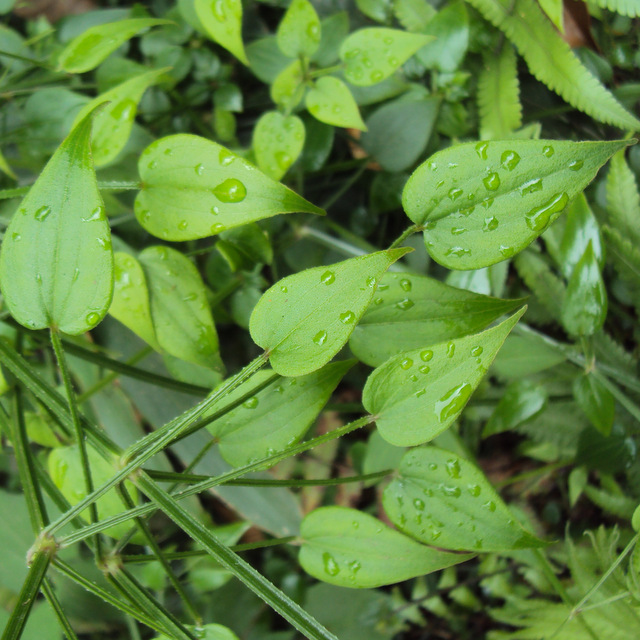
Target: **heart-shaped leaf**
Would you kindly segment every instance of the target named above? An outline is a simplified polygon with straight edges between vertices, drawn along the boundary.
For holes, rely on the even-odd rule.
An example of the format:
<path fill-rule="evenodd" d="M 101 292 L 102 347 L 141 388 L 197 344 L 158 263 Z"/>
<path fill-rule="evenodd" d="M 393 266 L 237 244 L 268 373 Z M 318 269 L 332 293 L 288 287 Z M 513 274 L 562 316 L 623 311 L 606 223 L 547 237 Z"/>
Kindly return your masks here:
<path fill-rule="evenodd" d="M 226 49 L 247 66 L 249 63 L 244 48 L 242 37 L 242 0 L 195 0 L 195 9 L 199 20 L 208 35 L 221 46 Z"/>
<path fill-rule="evenodd" d="M 354 354 L 363 362 L 371 366 L 378 366 L 397 353 L 427 347 L 447 339 L 453 339 L 480 331 L 503 315 L 512 312 L 523 304 L 524 300 L 503 300 L 452 287 L 429 277 L 395 273 L 386 273 L 378 286 L 372 305 L 367 310 L 351 336 L 349 345 Z"/>
<path fill-rule="evenodd" d="M 366 131 L 366 127 L 363 122 L 357 105 L 347 86 L 340 79 L 329 76 L 325 76 L 318 79 L 314 86 L 306 95 L 306 106 L 310 113 L 319 121 L 337 126 L 353 128 Z"/>
<path fill-rule="evenodd" d="M 392 358 L 372 372 L 368 379 L 363 392 L 363 404 L 367 411 L 376 416 L 376 423 L 381 435 L 390 443 L 397 446 L 412 446 L 427 442 L 449 427 L 461 412 L 475 389 L 487 371 L 501 345 L 524 312 L 525 307 L 502 323 L 481 333 L 439 343 L 428 348 L 405 352 Z"/>
<path fill-rule="evenodd" d="M 320 20 L 312 4 L 307 0 L 292 0 L 285 14 L 278 27 L 277 34 L 277 41 L 279 49 L 286 55 L 297 59 L 300 55 L 310 57 L 315 53 L 320 43 L 321 35 Z"/>
<path fill-rule="evenodd" d="M 305 88 L 303 70 L 300 60 L 295 60 L 278 73 L 271 86 L 270 93 L 272 99 L 276 104 L 289 111 L 295 109 L 302 99 L 305 92 Z"/>
<path fill-rule="evenodd" d="M 423 542 L 454 550 L 501 551 L 544 546 L 544 542 L 522 528 L 487 479 L 483 472 L 470 462 L 450 452 L 431 446 L 409 450 L 404 456 L 399 468 L 399 476 L 388 485 L 383 494 L 383 506 L 391 521 L 404 532 Z"/>
<path fill-rule="evenodd" d="M 431 41 L 434 37 L 382 27 L 373 27 L 358 30 L 348 36 L 343 42 L 340 48 L 340 58 L 344 64 L 344 76 L 352 84 L 358 86 L 369 86 L 380 82 L 389 76 L 421 48 Z"/>
<path fill-rule="evenodd" d="M 402 248 L 379 252 L 351 259 L 332 265 L 312 268 L 284 278 L 265 292 L 253 311 L 250 321 L 250 332 L 254 341 L 269 352 L 270 362 L 275 371 L 286 376 L 297 376 L 310 373 L 326 364 L 344 345 L 373 297 L 376 285 L 387 268 L 411 249 Z"/>
<path fill-rule="evenodd" d="M 303 149 L 305 137 L 305 128 L 301 119 L 294 115 L 285 116 L 275 110 L 263 114 L 256 125 L 253 135 L 253 148 L 258 166 L 264 173 L 275 180 L 279 180 L 284 176 L 291 165 L 296 161 Z"/>
<path fill-rule="evenodd" d="M 136 216 L 143 227 L 155 236 L 174 241 L 181 241 L 206 237 L 234 227 L 282 213 L 303 212 L 324 214 L 323 210 L 313 205 L 283 185 L 266 176 L 246 161 L 214 142 L 193 135 L 179 134 L 156 140 L 143 153 L 139 162 L 139 171 L 143 184 L 135 203 Z"/>
<path fill-rule="evenodd" d="M 93 112 L 80 121 L 56 151 L 15 213 L 4 235 L 0 257 L 0 286 L 9 309 L 16 320 L 31 329 L 55 327 L 68 334 L 78 335 L 94 327 L 105 316 L 111 301 L 113 286 L 113 260 L 110 231 L 91 158 L 90 141 Z"/>
<path fill-rule="evenodd" d="M 314 510 L 304 518 L 301 527 L 302 546 L 299 557 L 300 565 L 315 578 L 343 587 L 362 588 L 372 588 L 403 581 L 448 567 L 470 559 L 472 555 L 447 553 L 418 543 L 397 531 L 391 529 L 375 518 L 358 510 L 341 507 L 325 507 Z"/>
<path fill-rule="evenodd" d="M 424 226 L 427 250 L 436 261 L 450 269 L 473 269 L 485 267 L 510 257 L 524 248 L 542 233 L 560 214 L 571 199 L 585 188 L 612 154 L 627 145 L 630 141 L 596 142 L 579 142 L 539 140 L 464 143 L 436 153 L 413 173 L 405 187 L 402 201 L 406 213 L 416 224 Z"/>

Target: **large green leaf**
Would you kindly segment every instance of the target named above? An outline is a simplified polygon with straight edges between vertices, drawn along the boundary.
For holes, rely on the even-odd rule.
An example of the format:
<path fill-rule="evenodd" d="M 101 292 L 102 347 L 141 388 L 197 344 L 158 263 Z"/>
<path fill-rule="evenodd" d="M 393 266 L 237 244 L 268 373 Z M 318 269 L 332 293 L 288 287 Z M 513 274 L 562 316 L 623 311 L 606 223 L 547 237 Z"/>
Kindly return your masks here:
<path fill-rule="evenodd" d="M 73 39 L 61 52 L 58 59 L 58 65 L 60 69 L 68 73 L 83 73 L 94 69 L 112 53 L 128 40 L 144 29 L 158 25 L 173 24 L 168 20 L 145 18 L 135 18 L 98 25 L 91 27 Z"/>
<path fill-rule="evenodd" d="M 296 58 L 300 56 L 312 56 L 318 48 L 321 38 L 321 29 L 319 17 L 311 3 L 307 0 L 292 0 L 285 14 L 278 27 L 277 34 L 277 41 L 279 49 L 286 55 L 292 58 Z"/>
<path fill-rule="evenodd" d="M 260 391 L 245 402 L 211 424 L 208 429 L 219 442 L 220 451 L 225 460 L 235 466 L 240 466 L 283 450 L 297 442 L 304 434 L 318 414 L 343 376 L 355 362 L 351 360 L 330 363 L 314 373 L 277 382 Z M 272 374 L 271 370 L 257 372 L 249 381 L 232 392 L 224 400 L 230 402 L 262 384 Z"/>
<path fill-rule="evenodd" d="M 195 9 L 199 20 L 208 35 L 221 46 L 230 52 L 245 64 L 249 64 L 246 56 L 242 39 L 242 0 L 195 0 Z"/>
<path fill-rule="evenodd" d="M 284 278 L 265 292 L 253 311 L 250 321 L 250 332 L 254 341 L 269 352 L 271 364 L 275 371 L 286 376 L 297 376 L 310 373 L 327 363 L 344 345 L 372 299 L 377 283 L 390 265 L 408 252 L 406 248 L 378 252 L 344 261 L 333 265 L 312 268 Z"/>
<path fill-rule="evenodd" d="M 434 37 L 434 41 L 427 44 L 418 51 L 416 57 L 427 69 L 436 69 L 443 72 L 453 72 L 457 70 L 465 56 L 467 50 L 469 38 L 469 18 L 466 6 L 462 0 L 458 0 L 440 9 L 434 18 L 430 20 L 423 33 Z"/>
<path fill-rule="evenodd" d="M 305 104 L 310 113 L 319 121 L 337 126 L 355 128 L 366 132 L 366 127 L 363 122 L 356 102 L 346 84 L 337 78 L 326 76 L 318 79 L 313 88 L 308 91 L 305 98 Z"/>
<path fill-rule="evenodd" d="M 4 235 L 0 257 L 0 285 L 9 310 L 18 322 L 32 329 L 55 327 L 68 334 L 80 334 L 94 327 L 105 315 L 111 301 L 113 285 L 113 260 L 109 227 L 91 159 L 90 140 L 93 113 L 86 116 L 66 138 L 45 167 L 14 215 Z"/>
<path fill-rule="evenodd" d="M 157 237 L 175 241 L 181 241 L 211 236 L 227 229 L 282 213 L 301 212 L 324 214 L 323 210 L 313 205 L 283 185 L 266 176 L 246 161 L 214 142 L 193 135 L 179 134 L 156 140 L 142 154 L 139 163 L 139 170 L 143 185 L 135 203 L 136 216 L 143 227 Z"/>
<path fill-rule="evenodd" d="M 284 176 L 291 165 L 296 161 L 303 149 L 305 138 L 305 128 L 301 119 L 294 115 L 285 116 L 276 111 L 268 111 L 261 116 L 254 129 L 252 145 L 258 166 L 264 173 L 275 180 L 279 180 Z"/>
<path fill-rule="evenodd" d="M 481 333 L 439 343 L 428 348 L 404 352 L 392 358 L 371 373 L 363 390 L 363 406 L 376 417 L 376 424 L 382 436 L 390 443 L 397 446 L 412 446 L 427 442 L 449 427 L 458 416 L 485 374 L 502 344 L 526 309 L 522 309 L 500 324 Z"/>
<path fill-rule="evenodd" d="M 399 476 L 388 485 L 383 494 L 383 506 L 390 520 L 400 529 L 418 540 L 452 550 L 501 551 L 542 546 L 546 544 L 521 527 L 490 483 L 482 471 L 469 461 L 448 451 L 431 446 L 411 450 L 406 453 L 399 467 Z"/>
<path fill-rule="evenodd" d="M 403 581 L 448 567 L 470 559 L 471 555 L 452 554 L 422 545 L 385 525 L 375 518 L 358 510 L 339 507 L 324 507 L 315 510 L 305 517 L 301 526 L 302 545 L 299 560 L 305 571 L 320 580 L 344 587 L 361 588 L 371 588 Z"/>
<path fill-rule="evenodd" d="M 640 121 L 623 108 L 606 88 L 589 72 L 554 28 L 535 0 L 467 0 L 491 22 L 503 31 L 526 61 L 533 75 L 555 91 L 569 103 L 598 120 L 626 129 L 639 130 Z"/>
<path fill-rule="evenodd" d="M 403 191 L 403 206 L 410 219 L 425 228 L 425 240 L 428 251 L 435 260 L 451 269 L 475 269 L 490 265 L 512 256 L 532 242 L 557 218 L 571 199 L 591 181 L 601 166 L 617 151 L 627 145 L 629 141 L 597 142 L 581 142 L 538 140 L 516 140 L 461 144 L 435 154 L 412 174 Z"/>
<path fill-rule="evenodd" d="M 504 314 L 510 313 L 523 304 L 523 300 L 503 300 L 452 287 L 429 277 L 395 273 L 387 273 L 381 280 L 372 304 L 367 310 L 351 336 L 349 346 L 356 356 L 367 365 L 377 366 L 397 353 L 424 347 L 450 339 L 457 338 L 480 331 Z"/>
<path fill-rule="evenodd" d="M 352 84 L 358 86 L 367 86 L 376 84 L 388 77 L 422 47 L 433 39 L 432 37 L 384 27 L 373 27 L 358 30 L 349 35 L 343 42 L 340 48 L 340 58 L 344 64 L 344 77 Z"/>

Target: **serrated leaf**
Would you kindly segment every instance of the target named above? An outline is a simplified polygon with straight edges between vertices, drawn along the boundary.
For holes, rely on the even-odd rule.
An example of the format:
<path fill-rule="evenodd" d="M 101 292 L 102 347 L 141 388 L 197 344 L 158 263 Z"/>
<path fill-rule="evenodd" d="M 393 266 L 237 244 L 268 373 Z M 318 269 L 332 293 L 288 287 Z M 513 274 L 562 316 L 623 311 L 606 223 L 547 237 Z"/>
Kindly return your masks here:
<path fill-rule="evenodd" d="M 211 424 L 208 428 L 210 432 L 219 442 L 220 452 L 225 460 L 233 466 L 241 466 L 283 450 L 298 442 L 318 415 L 345 373 L 352 367 L 355 360 L 331 363 L 309 375 L 280 380 L 260 391 L 246 401 Z M 247 382 L 226 396 L 225 401 L 230 402 L 258 387 L 264 380 L 272 375 L 271 371 L 265 370 L 257 373 Z"/>
<path fill-rule="evenodd" d="M 542 256 L 530 250 L 525 250 L 517 256 L 514 262 L 518 273 L 539 301 L 554 319 L 559 320 L 560 316 L 560 310 L 566 291 L 565 284 L 551 269 Z"/>
<path fill-rule="evenodd" d="M 432 37 L 384 27 L 373 27 L 358 30 L 349 35 L 343 42 L 340 48 L 340 58 L 344 64 L 344 75 L 348 82 L 357 86 L 367 86 L 376 84 L 388 77 L 422 47 L 433 39 Z"/>
<path fill-rule="evenodd" d="M 500 551 L 544 546 L 544 542 L 521 527 L 480 469 L 471 462 L 448 451 L 431 446 L 411 450 L 405 454 L 399 468 L 399 476 L 388 485 L 383 494 L 383 506 L 388 517 L 398 528 L 420 541 L 453 550 Z"/>
<path fill-rule="evenodd" d="M 225 230 L 282 213 L 303 212 L 323 214 L 323 210 L 316 207 L 283 185 L 266 176 L 246 161 L 214 142 L 192 135 L 178 134 L 160 139 L 151 144 L 141 155 L 138 166 L 143 185 L 135 201 L 136 216 L 143 227 L 157 237 L 174 241 L 181 241 L 207 237 Z"/>
<path fill-rule="evenodd" d="M 305 571 L 316 578 L 342 587 L 371 588 L 399 582 L 445 568 L 470 559 L 472 555 L 452 554 L 422 545 L 385 525 L 375 518 L 358 510 L 341 507 L 323 507 L 313 511 L 304 518 L 301 528 L 302 545 L 299 560 Z"/>
<path fill-rule="evenodd" d="M 294 58 L 301 56 L 312 56 L 319 47 L 321 36 L 321 27 L 319 18 L 312 4 L 307 0 L 292 0 L 285 14 L 278 27 L 277 34 L 277 42 L 280 49 L 285 55 Z"/>
<path fill-rule="evenodd" d="M 301 119 L 294 115 L 285 116 L 275 111 L 270 111 L 263 114 L 258 121 L 254 129 L 252 145 L 258 166 L 264 173 L 275 180 L 279 180 L 284 176 L 291 165 L 296 161 L 303 149 L 305 137 L 305 128 Z"/>
<path fill-rule="evenodd" d="M 538 0 L 540 6 L 546 15 L 562 34 L 564 32 L 563 9 L 563 0 Z"/>
<path fill-rule="evenodd" d="M 629 113 L 597 79 L 584 66 L 557 32 L 534 0 L 468 0 L 488 20 L 503 31 L 526 61 L 532 74 L 572 105 L 598 120 L 625 129 L 636 130 L 640 128 L 640 121 Z"/>
<path fill-rule="evenodd" d="M 167 69 L 160 69 L 144 73 L 129 79 L 95 98 L 79 111 L 74 122 L 74 126 L 101 103 L 108 103 L 95 117 L 92 131 L 91 146 L 94 165 L 99 167 L 109 163 L 121 152 L 129 139 L 135 118 L 138 105 L 146 89 L 157 82 Z"/>
<path fill-rule="evenodd" d="M 479 126 L 480 138 L 484 140 L 499 139 L 506 139 L 516 130 L 520 128 L 522 123 L 522 106 L 520 100 L 520 89 L 517 68 L 517 60 L 515 50 L 507 43 L 501 50 L 499 56 L 488 55 L 484 56 L 484 65 L 478 79 L 477 98 L 480 122 Z"/>
<path fill-rule="evenodd" d="M 596 5 L 609 10 L 626 16 L 633 17 L 640 16 L 640 0 L 593 0 Z"/>
<path fill-rule="evenodd" d="M 31 329 L 54 327 L 65 333 L 76 335 L 92 329 L 107 313 L 113 290 L 113 260 L 109 227 L 91 159 L 90 140 L 93 113 L 87 116 L 74 128 L 49 161 L 12 218 L 4 236 L 0 258 L 0 285 L 8 308 L 17 321 Z"/>
<path fill-rule="evenodd" d="M 76 37 L 65 46 L 58 59 L 58 68 L 68 73 L 82 73 L 92 70 L 123 44 L 144 29 L 159 25 L 174 24 L 169 20 L 146 18 L 135 18 L 93 26 Z"/>
<path fill-rule="evenodd" d="M 246 65 L 250 64 L 246 56 L 242 39 L 242 19 L 243 9 L 241 0 L 195 0 L 195 8 L 197 16 L 209 37 L 236 57 Z"/>
<path fill-rule="evenodd" d="M 638 221 L 640 221 L 640 193 L 634 176 L 625 159 L 625 151 L 621 150 L 612 157 L 607 178 L 607 208 L 611 226 L 623 237 L 636 242 L 640 242 L 640 231 L 638 227 Z"/>
<path fill-rule="evenodd" d="M 427 347 L 445 340 L 457 338 L 480 331 L 503 315 L 514 311 L 523 304 L 524 300 L 503 300 L 452 287 L 429 277 L 394 273 L 386 273 L 377 288 L 374 299 L 351 336 L 349 345 L 354 354 L 363 362 L 371 366 L 378 366 L 397 353 Z"/>
<path fill-rule="evenodd" d="M 393 10 L 397 19 L 404 28 L 411 32 L 415 32 L 422 33 L 431 19 L 436 13 L 435 9 L 425 0 L 393 0 Z"/>
<path fill-rule="evenodd" d="M 425 242 L 430 255 L 438 262 L 448 268 L 462 270 L 485 267 L 510 257 L 527 246 L 557 218 L 571 199 L 584 188 L 613 153 L 627 145 L 627 141 L 601 142 L 581 142 L 538 140 L 513 140 L 462 144 L 438 152 L 416 169 L 406 184 L 402 198 L 404 210 L 412 221 L 425 227 Z"/>
<path fill-rule="evenodd" d="M 573 385 L 573 393 L 578 404 L 594 427 L 605 436 L 608 436 L 611 432 L 615 415 L 615 400 L 607 388 L 603 386 L 599 380 L 590 373 L 585 373 L 576 378 Z"/>
<path fill-rule="evenodd" d="M 436 69 L 443 72 L 453 72 L 457 70 L 465 56 L 469 40 L 469 16 L 464 2 L 459 0 L 440 9 L 434 18 L 430 20 L 423 33 L 433 36 L 434 40 L 423 47 L 416 54 L 417 59 L 428 69 Z"/>
<path fill-rule="evenodd" d="M 347 260 L 336 264 L 308 269 L 282 279 L 265 292 L 253 311 L 250 321 L 250 332 L 254 341 L 269 352 L 270 361 L 274 370 L 284 376 L 297 376 L 310 373 L 326 364 L 344 345 L 372 299 L 376 285 L 389 266 L 410 250 L 404 248 L 378 252 Z"/>
<path fill-rule="evenodd" d="M 594 253 L 591 242 L 589 242 L 586 250 L 576 265 L 569 280 L 567 291 L 562 304 L 561 315 L 562 324 L 569 333 L 576 336 L 592 335 L 603 326 L 607 312 L 607 296 L 599 265 Z"/>
<path fill-rule="evenodd" d="M 353 128 L 366 131 L 366 127 L 363 122 L 357 105 L 347 86 L 340 79 L 329 76 L 318 78 L 313 88 L 306 93 L 305 103 L 308 111 L 318 120 L 327 124 L 343 127 Z"/>
<path fill-rule="evenodd" d="M 377 428 L 386 440 L 395 446 L 413 446 L 429 441 L 449 427 L 461 412 L 488 369 L 507 336 L 527 308 L 523 308 L 502 323 L 481 333 L 439 343 L 428 348 L 404 352 L 390 359 L 371 373 L 364 388 L 362 401 L 366 410 L 376 417 Z"/>
<path fill-rule="evenodd" d="M 640 250 L 636 244 L 631 240 L 623 237 L 615 230 L 605 226 L 603 232 L 606 239 L 608 250 L 608 255 L 616 270 L 629 289 L 632 295 L 631 302 L 635 305 L 636 309 L 640 310 Z"/>

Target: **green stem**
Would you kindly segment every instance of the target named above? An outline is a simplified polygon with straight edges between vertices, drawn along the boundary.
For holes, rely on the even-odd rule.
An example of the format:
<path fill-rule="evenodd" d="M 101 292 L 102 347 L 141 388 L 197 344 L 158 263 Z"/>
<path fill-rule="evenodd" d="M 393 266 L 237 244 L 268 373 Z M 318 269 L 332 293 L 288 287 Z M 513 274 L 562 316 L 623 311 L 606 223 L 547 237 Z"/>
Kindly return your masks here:
<path fill-rule="evenodd" d="M 60 626 L 68 640 L 78 640 L 77 636 L 74 631 L 66 615 L 63 610 L 57 597 L 48 579 L 45 576 L 42 586 L 42 591 L 53 611 L 57 619 Z"/>
<path fill-rule="evenodd" d="M 363 163 L 340 187 L 340 188 L 333 192 L 331 196 L 322 204 L 322 209 L 327 210 L 345 194 L 357 181 L 367 169 L 367 164 Z"/>
<path fill-rule="evenodd" d="M 401 246 L 408 237 L 423 230 L 424 228 L 422 225 L 414 224 L 406 229 L 396 240 L 389 245 L 389 249 L 392 249 Z"/>

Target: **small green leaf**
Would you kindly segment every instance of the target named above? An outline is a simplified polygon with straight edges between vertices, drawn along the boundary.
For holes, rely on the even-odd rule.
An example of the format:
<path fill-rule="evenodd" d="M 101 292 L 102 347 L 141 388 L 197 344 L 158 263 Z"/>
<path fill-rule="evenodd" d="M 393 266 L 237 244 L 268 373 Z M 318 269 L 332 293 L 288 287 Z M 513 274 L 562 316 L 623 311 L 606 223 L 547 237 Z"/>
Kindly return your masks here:
<path fill-rule="evenodd" d="M 486 372 L 505 339 L 525 311 L 525 307 L 500 324 L 481 333 L 447 341 L 421 349 L 405 352 L 393 357 L 370 374 L 363 392 L 363 404 L 366 410 L 376 416 L 376 424 L 382 436 L 390 443 L 397 446 L 413 446 L 429 441 L 448 428 L 459 415 Z"/>
<path fill-rule="evenodd" d="M 279 72 L 271 85 L 270 94 L 273 101 L 282 108 L 289 111 L 293 110 L 301 101 L 304 96 L 306 88 L 304 82 L 303 70 L 300 60 L 296 60 Z"/>
<path fill-rule="evenodd" d="M 397 353 L 416 349 L 481 331 L 501 316 L 514 311 L 523 304 L 524 300 L 503 300 L 455 288 L 428 277 L 387 272 L 383 277 L 378 287 L 372 304 L 367 310 L 350 338 L 349 347 L 362 362 L 376 367 Z"/>
<path fill-rule="evenodd" d="M 507 338 L 495 361 L 491 371 L 500 378 L 507 380 L 520 379 L 555 366 L 565 361 L 566 357 L 559 351 L 547 345 L 544 339 L 536 335 L 512 335 Z"/>
<path fill-rule="evenodd" d="M 305 128 L 301 119 L 294 115 L 285 116 L 275 111 L 269 111 L 262 115 L 255 126 L 252 145 L 258 166 L 264 173 L 275 180 L 279 180 L 284 176 L 291 165 L 296 161 L 303 149 L 305 137 Z"/>
<path fill-rule="evenodd" d="M 91 141 L 91 146 L 94 165 L 99 167 L 109 163 L 122 151 L 128 141 L 136 115 L 138 104 L 147 88 L 160 80 L 161 75 L 168 69 L 158 69 L 136 76 L 122 83 L 110 90 L 98 96 L 81 109 L 74 122 L 74 126 L 101 103 L 108 103 L 94 118 Z"/>
<path fill-rule="evenodd" d="M 16 180 L 18 179 L 0 150 L 0 171 L 11 178 Z"/>
<path fill-rule="evenodd" d="M 327 364 L 321 369 L 309 375 L 280 380 L 260 391 L 239 406 L 212 423 L 208 428 L 211 433 L 219 442 L 220 452 L 225 460 L 233 466 L 241 466 L 284 450 L 299 441 L 328 400 L 338 383 L 355 361 L 351 360 Z M 256 373 L 249 381 L 226 396 L 225 401 L 231 402 L 259 385 L 274 372 L 267 370 Z"/>
<path fill-rule="evenodd" d="M 319 78 L 314 86 L 306 95 L 306 106 L 310 113 L 319 121 L 337 126 L 353 128 L 366 131 L 366 127 L 363 122 L 357 105 L 347 86 L 340 79 L 329 76 Z"/>
<path fill-rule="evenodd" d="M 591 335 L 597 331 L 603 326 L 607 312 L 607 296 L 605 287 L 591 241 L 589 241 L 586 251 L 576 265 L 570 278 L 561 311 L 561 320 L 566 330 L 572 335 L 581 336 Z"/>
<path fill-rule="evenodd" d="M 383 23 L 388 21 L 390 17 L 391 11 L 392 0 L 355 0 L 357 8 L 366 16 L 377 22 Z"/>
<path fill-rule="evenodd" d="M 59 69 L 69 73 L 82 73 L 92 70 L 123 44 L 144 29 L 159 25 L 174 24 L 168 20 L 145 18 L 136 18 L 107 23 L 91 27 L 73 39 L 64 49 L 59 56 L 58 63 Z"/>
<path fill-rule="evenodd" d="M 513 429 L 542 411 L 547 404 L 547 395 L 545 387 L 530 380 L 525 379 L 514 382 L 507 388 L 490 418 L 487 422 L 482 432 L 482 436 L 486 437 L 509 430 Z"/>
<path fill-rule="evenodd" d="M 283 185 L 262 174 L 246 161 L 214 142 L 193 135 L 179 134 L 156 140 L 142 154 L 139 161 L 139 170 L 143 186 L 135 201 L 136 216 L 143 227 L 157 237 L 174 241 L 182 241 L 206 237 L 234 227 L 282 213 L 303 212 L 323 214 L 323 210 L 316 207 Z"/>
<path fill-rule="evenodd" d="M 284 54 L 292 58 L 303 56 L 311 57 L 316 51 L 320 43 L 321 35 L 321 27 L 319 18 L 312 4 L 307 0 L 292 0 L 277 30 L 277 42 L 280 49 Z"/>
<path fill-rule="evenodd" d="M 510 257 L 531 243 L 558 217 L 570 200 L 584 188 L 613 153 L 627 145 L 629 141 L 599 142 L 583 142 L 536 140 L 507 141 L 468 143 L 452 147 L 439 152 L 417 168 L 408 181 L 403 192 L 403 206 L 410 219 L 425 228 L 425 242 L 430 255 L 438 262 L 448 268 L 462 270 L 485 267 Z"/>
<path fill-rule="evenodd" d="M 420 541 L 451 550 L 500 551 L 544 546 L 544 542 L 521 527 L 480 469 L 469 461 L 448 451 L 431 446 L 414 449 L 406 453 L 399 467 L 399 476 L 388 485 L 383 494 L 383 504 L 386 514 L 398 528 Z"/>
<path fill-rule="evenodd" d="M 423 33 L 429 22 L 436 14 L 435 10 L 427 0 L 394 0 L 393 5 L 393 10 L 397 19 L 404 28 L 411 32 Z"/>
<path fill-rule="evenodd" d="M 591 423 L 602 435 L 607 436 L 611 433 L 615 416 L 615 401 L 612 395 L 593 374 L 585 373 L 576 378 L 573 385 L 573 393 L 579 406 L 584 412 Z"/>
<path fill-rule="evenodd" d="M 367 86 L 376 84 L 388 77 L 422 47 L 433 39 L 432 37 L 383 27 L 373 27 L 358 30 L 349 35 L 342 44 L 340 50 L 340 58 L 344 64 L 344 74 L 347 81 L 356 86 Z"/>
<path fill-rule="evenodd" d="M 375 518 L 358 510 L 339 507 L 324 507 L 315 510 L 305 517 L 301 526 L 302 545 L 299 560 L 304 570 L 316 578 L 342 587 L 361 588 L 372 588 L 403 581 L 413 577 L 424 575 L 468 560 L 473 556 L 448 553 L 424 546 L 385 525 Z"/>
<path fill-rule="evenodd" d="M 111 301 L 113 286 L 113 260 L 110 231 L 91 160 L 90 139 L 93 112 L 85 117 L 62 143 L 45 167 L 14 215 L 4 235 L 0 257 L 0 284 L 7 306 L 16 320 L 31 329 L 55 327 L 68 334 L 78 335 L 94 327 L 106 314 Z"/>
<path fill-rule="evenodd" d="M 633 514 L 631 521 L 632 528 L 637 532 L 640 532 L 640 505 L 638 505 Z"/>
<path fill-rule="evenodd" d="M 312 268 L 284 278 L 265 292 L 255 308 L 250 321 L 251 336 L 258 345 L 269 351 L 271 365 L 275 371 L 285 376 L 298 376 L 313 372 L 331 360 L 346 342 L 372 299 L 376 285 L 387 268 L 410 250 L 403 248 L 379 252 L 351 259 L 332 265 Z"/>
<path fill-rule="evenodd" d="M 231 53 L 246 65 L 250 64 L 246 56 L 242 39 L 242 19 L 243 9 L 241 0 L 195 0 L 195 10 L 200 21 L 209 37 Z"/>

